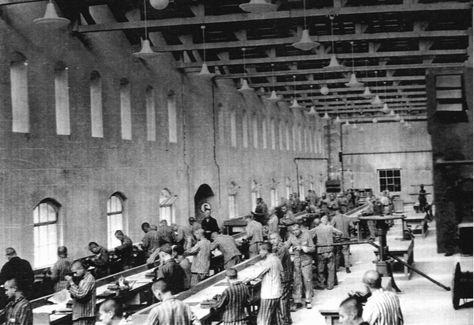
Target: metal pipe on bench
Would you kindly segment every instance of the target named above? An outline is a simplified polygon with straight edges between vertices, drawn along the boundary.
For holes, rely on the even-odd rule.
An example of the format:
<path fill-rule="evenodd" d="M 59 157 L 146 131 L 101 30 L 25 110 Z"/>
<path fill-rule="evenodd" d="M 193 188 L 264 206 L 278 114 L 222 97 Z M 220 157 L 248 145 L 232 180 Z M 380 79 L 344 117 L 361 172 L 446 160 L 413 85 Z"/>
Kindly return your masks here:
<path fill-rule="evenodd" d="M 426 278 L 437 285 L 441 287 L 447 291 L 451 291 L 451 288 L 446 286 L 435 280 L 426 274 L 412 266 L 403 260 L 393 255 L 388 251 L 386 254 L 393 258 L 407 267 L 413 271 L 417 273 Z M 371 241 L 367 242 L 378 249 L 380 249 L 379 245 Z"/>
<path fill-rule="evenodd" d="M 325 247 L 339 246 L 348 245 L 367 244 L 368 242 L 369 244 L 373 241 L 347 241 L 345 242 L 335 243 L 327 245 L 317 245 L 315 246 L 316 248 Z"/>

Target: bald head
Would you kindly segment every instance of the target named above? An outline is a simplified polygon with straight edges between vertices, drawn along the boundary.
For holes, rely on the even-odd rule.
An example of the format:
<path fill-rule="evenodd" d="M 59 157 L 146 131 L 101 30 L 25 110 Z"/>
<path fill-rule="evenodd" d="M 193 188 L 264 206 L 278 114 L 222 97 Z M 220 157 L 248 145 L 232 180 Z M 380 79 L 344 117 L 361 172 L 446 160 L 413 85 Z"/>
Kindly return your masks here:
<path fill-rule="evenodd" d="M 368 288 L 373 289 L 380 289 L 381 287 L 381 276 L 377 271 L 373 270 L 369 270 L 364 273 L 363 277 L 362 282 L 367 285 Z"/>
<path fill-rule="evenodd" d="M 362 316 L 363 308 L 361 302 L 355 297 L 351 296 L 342 301 L 339 307 L 339 320 L 342 325 L 352 325 L 359 324 L 359 321 Z"/>
<path fill-rule="evenodd" d="M 10 260 L 12 258 L 17 256 L 17 254 L 14 248 L 10 247 L 7 247 L 5 251 L 7 259 Z"/>

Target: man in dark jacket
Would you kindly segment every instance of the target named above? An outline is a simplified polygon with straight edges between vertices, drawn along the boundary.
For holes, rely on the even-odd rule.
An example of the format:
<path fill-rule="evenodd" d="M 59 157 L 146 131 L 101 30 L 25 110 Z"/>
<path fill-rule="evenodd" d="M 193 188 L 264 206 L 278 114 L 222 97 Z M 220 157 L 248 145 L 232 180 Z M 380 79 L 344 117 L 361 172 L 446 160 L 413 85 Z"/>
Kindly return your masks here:
<path fill-rule="evenodd" d="M 26 298 L 30 298 L 32 293 L 32 289 L 34 280 L 34 274 L 31 266 L 29 262 L 17 256 L 15 249 L 9 246 L 6 250 L 6 256 L 8 260 L 1 269 L 0 274 L 0 284 L 4 284 L 8 280 L 15 278 L 19 286 L 22 290 Z"/>
<path fill-rule="evenodd" d="M 168 244 L 164 244 L 160 249 L 160 257 L 161 265 L 155 269 L 155 280 L 163 279 L 168 284 L 169 288 L 172 294 L 176 294 L 184 290 L 184 284 L 186 276 L 183 269 L 181 267 L 172 256 L 172 247 Z"/>
<path fill-rule="evenodd" d="M 219 227 L 217 223 L 216 219 L 211 216 L 211 208 L 209 204 L 204 204 L 204 209 L 203 207 L 204 213 L 204 218 L 201 222 L 201 226 L 204 231 L 205 237 L 210 241 L 211 237 L 212 232 L 219 232 Z"/>

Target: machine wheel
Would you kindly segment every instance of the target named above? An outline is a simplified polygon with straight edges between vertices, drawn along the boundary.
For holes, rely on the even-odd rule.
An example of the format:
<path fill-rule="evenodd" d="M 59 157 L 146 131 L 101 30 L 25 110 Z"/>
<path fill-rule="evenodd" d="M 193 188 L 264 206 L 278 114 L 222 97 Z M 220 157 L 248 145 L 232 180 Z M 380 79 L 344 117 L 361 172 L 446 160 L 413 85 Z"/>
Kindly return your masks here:
<path fill-rule="evenodd" d="M 459 309 L 460 295 L 460 286 L 459 288 L 460 283 L 459 282 L 461 274 L 461 271 L 459 261 L 456 265 L 453 279 L 452 290 L 452 301 L 453 307 L 455 310 Z"/>

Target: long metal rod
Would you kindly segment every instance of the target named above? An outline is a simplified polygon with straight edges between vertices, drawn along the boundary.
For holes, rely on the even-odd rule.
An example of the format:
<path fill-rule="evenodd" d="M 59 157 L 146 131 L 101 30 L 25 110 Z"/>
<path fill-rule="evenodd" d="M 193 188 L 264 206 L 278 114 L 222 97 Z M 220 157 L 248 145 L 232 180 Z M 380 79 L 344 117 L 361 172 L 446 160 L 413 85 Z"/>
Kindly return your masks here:
<path fill-rule="evenodd" d="M 382 154 L 399 154 L 418 153 L 430 153 L 433 151 L 431 150 L 406 150 L 404 151 L 393 151 L 369 152 L 362 152 L 346 153 L 342 153 L 343 156 L 356 155 L 363 155 Z"/>
<path fill-rule="evenodd" d="M 385 253 L 407 267 L 411 270 L 419 274 L 437 285 L 441 287 L 447 291 L 451 291 L 451 288 L 440 283 L 421 271 L 420 271 L 403 260 L 393 255 L 389 251 Z M 380 246 L 375 243 L 371 241 L 367 242 L 378 249 L 380 249 Z"/>

